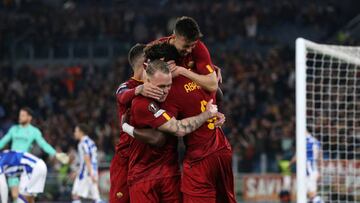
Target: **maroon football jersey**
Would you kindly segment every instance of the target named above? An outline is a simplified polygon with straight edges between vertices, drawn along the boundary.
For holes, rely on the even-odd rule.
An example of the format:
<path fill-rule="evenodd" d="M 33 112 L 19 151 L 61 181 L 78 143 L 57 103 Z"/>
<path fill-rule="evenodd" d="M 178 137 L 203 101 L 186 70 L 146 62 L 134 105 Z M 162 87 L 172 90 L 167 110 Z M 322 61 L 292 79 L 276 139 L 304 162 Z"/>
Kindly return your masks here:
<path fill-rule="evenodd" d="M 160 147 L 152 146 L 135 139 L 132 140 L 129 148 L 129 160 L 128 181 L 130 185 L 136 182 L 145 181 L 160 178 L 170 177 L 180 175 L 180 171 L 178 163 L 177 144 L 177 137 L 169 135 L 164 146 Z M 131 118 L 130 123 L 136 128 L 157 128 L 166 122 L 171 119 L 171 115 L 168 114 L 163 110 L 159 108 L 159 104 L 152 99 L 141 96 L 138 96 L 133 99 L 131 110 Z"/>
<path fill-rule="evenodd" d="M 116 92 L 117 107 L 117 111 L 120 129 L 121 127 L 121 118 L 124 113 L 130 108 L 132 99 L 135 97 L 135 90 L 134 88 L 142 84 L 143 84 L 143 82 L 135 79 L 134 78 L 130 78 L 129 80 L 125 82 L 120 85 L 119 86 Z M 125 132 L 121 131 L 119 137 L 120 138 L 119 142 L 116 146 L 116 152 L 118 152 L 124 157 L 128 157 L 128 149 L 130 142 L 133 138 L 126 134 Z"/>
<path fill-rule="evenodd" d="M 178 120 L 197 115 L 206 110 L 206 105 L 209 100 L 214 98 L 212 95 L 205 91 L 195 83 L 189 79 L 183 76 L 179 76 L 173 79 L 173 83 L 166 101 L 162 103 L 161 107 L 166 110 L 168 114 L 175 116 Z M 184 142 L 186 146 L 186 152 L 184 161 L 195 161 L 203 158 L 215 152 L 224 148 L 231 148 L 229 143 L 221 129 L 214 126 L 215 118 L 209 120 L 198 129 L 192 133 L 184 137 Z"/>

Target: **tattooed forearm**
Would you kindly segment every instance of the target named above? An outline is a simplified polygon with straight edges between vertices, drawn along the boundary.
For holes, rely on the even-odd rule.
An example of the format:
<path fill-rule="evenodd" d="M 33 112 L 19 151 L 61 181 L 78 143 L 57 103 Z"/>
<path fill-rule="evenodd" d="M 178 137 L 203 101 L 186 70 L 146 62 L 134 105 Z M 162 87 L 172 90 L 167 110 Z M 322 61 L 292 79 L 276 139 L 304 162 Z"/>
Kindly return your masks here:
<path fill-rule="evenodd" d="M 169 132 L 177 136 L 184 136 L 196 130 L 210 118 L 211 118 L 211 113 L 206 111 L 196 116 L 195 116 L 180 120 L 176 120 L 175 118 L 170 119 L 168 122 L 159 127 L 159 130 Z"/>

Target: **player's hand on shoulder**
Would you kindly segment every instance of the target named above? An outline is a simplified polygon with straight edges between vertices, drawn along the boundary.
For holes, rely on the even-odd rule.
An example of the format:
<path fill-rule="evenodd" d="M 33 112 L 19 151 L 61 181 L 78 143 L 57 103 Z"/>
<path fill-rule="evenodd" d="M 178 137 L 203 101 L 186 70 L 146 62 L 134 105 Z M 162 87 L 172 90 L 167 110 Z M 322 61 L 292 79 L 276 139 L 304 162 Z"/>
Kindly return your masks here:
<path fill-rule="evenodd" d="M 213 99 L 212 99 L 208 101 L 206 105 L 206 111 L 210 112 L 211 116 L 212 117 L 216 116 L 218 112 L 218 109 L 216 104 L 213 104 Z"/>
<path fill-rule="evenodd" d="M 163 90 L 160 88 L 150 83 L 145 83 L 142 85 L 138 87 L 141 88 L 140 93 L 142 95 L 146 97 L 147 97 L 158 100 L 159 99 L 161 98 L 163 94 Z"/>

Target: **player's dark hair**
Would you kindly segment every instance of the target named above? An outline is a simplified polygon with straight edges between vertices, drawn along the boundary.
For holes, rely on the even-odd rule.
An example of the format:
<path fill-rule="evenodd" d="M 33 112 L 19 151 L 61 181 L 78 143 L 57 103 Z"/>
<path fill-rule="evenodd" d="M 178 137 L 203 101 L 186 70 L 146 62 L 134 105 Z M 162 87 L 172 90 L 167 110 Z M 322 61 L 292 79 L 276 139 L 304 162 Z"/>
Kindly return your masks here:
<path fill-rule="evenodd" d="M 165 62 L 172 60 L 177 61 L 177 60 L 180 56 L 175 46 L 172 45 L 166 42 L 159 42 L 148 45 L 144 48 L 145 58 L 151 61 L 152 61 L 163 58 Z"/>
<path fill-rule="evenodd" d="M 169 68 L 167 63 L 161 60 L 156 60 L 149 62 L 149 63 L 146 69 L 146 73 L 148 76 L 152 76 L 158 71 L 163 72 L 161 73 L 169 74 L 170 72 Z"/>
<path fill-rule="evenodd" d="M 139 57 L 143 54 L 143 49 L 144 49 L 146 45 L 138 43 L 132 47 L 129 51 L 128 56 L 128 61 L 130 65 L 131 65 L 133 69 L 134 68 L 135 62 L 138 58 Z"/>
<path fill-rule="evenodd" d="M 26 113 L 33 117 L 34 115 L 34 113 L 32 109 L 28 107 L 22 107 L 20 110 L 21 111 L 23 111 L 28 112 Z"/>
<path fill-rule="evenodd" d="M 80 129 L 78 130 L 82 131 L 85 135 L 89 135 L 90 133 L 90 129 L 88 125 L 84 123 L 81 123 L 76 126 Z"/>
<path fill-rule="evenodd" d="M 193 18 L 185 16 L 182 16 L 176 20 L 174 32 L 176 36 L 177 35 L 185 37 L 186 39 L 187 40 L 192 42 L 197 40 L 203 36 L 197 23 Z"/>

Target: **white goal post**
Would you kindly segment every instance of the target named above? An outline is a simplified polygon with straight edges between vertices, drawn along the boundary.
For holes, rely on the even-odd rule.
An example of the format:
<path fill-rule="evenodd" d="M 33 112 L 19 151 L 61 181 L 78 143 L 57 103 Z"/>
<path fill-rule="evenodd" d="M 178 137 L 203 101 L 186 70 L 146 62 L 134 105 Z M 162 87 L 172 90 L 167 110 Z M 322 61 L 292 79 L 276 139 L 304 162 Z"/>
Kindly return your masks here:
<path fill-rule="evenodd" d="M 360 47 L 329 45 L 319 44 L 300 38 L 296 39 L 296 157 L 297 203 L 307 203 L 306 146 L 306 139 L 305 135 L 308 130 L 320 143 L 320 147 L 323 158 L 319 160 L 318 167 L 320 177 L 317 186 L 318 194 L 324 202 L 360 202 L 360 83 Z"/>

